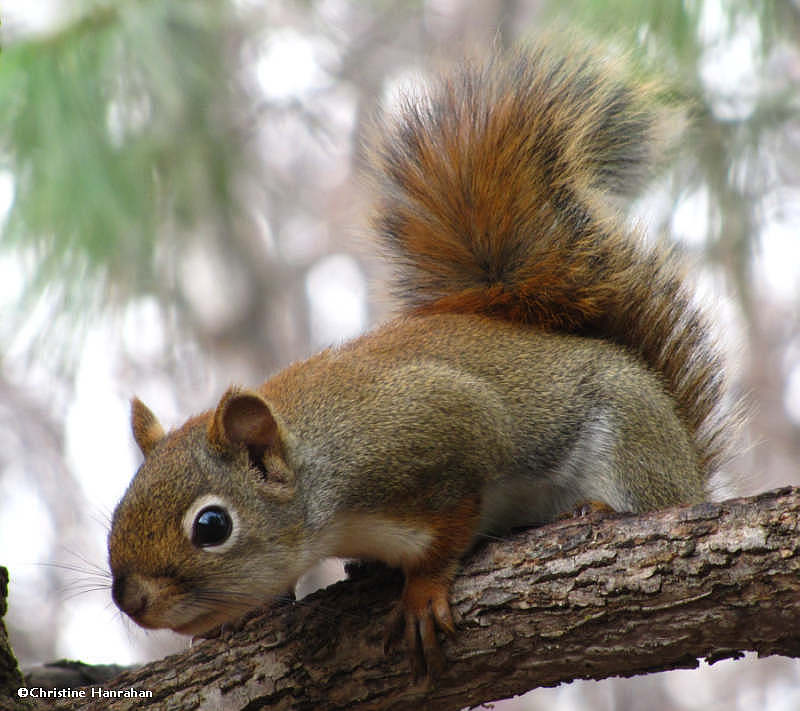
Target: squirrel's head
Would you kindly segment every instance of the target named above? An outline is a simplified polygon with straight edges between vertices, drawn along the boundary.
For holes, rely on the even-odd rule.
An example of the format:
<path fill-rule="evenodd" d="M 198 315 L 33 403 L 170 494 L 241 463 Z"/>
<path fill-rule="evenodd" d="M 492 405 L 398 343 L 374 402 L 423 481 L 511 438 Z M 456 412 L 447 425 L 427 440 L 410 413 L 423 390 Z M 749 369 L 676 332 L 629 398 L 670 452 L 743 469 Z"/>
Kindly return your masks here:
<path fill-rule="evenodd" d="M 267 401 L 258 392 L 229 389 L 215 410 L 189 420 L 179 429 L 167 434 L 149 409 L 136 398 L 132 403 L 133 435 L 145 459 L 114 512 L 108 543 L 112 579 L 112 596 L 118 607 L 144 628 L 168 628 L 188 634 L 201 634 L 290 589 L 303 570 L 305 561 L 303 533 L 294 472 L 286 454 L 288 435 Z"/>

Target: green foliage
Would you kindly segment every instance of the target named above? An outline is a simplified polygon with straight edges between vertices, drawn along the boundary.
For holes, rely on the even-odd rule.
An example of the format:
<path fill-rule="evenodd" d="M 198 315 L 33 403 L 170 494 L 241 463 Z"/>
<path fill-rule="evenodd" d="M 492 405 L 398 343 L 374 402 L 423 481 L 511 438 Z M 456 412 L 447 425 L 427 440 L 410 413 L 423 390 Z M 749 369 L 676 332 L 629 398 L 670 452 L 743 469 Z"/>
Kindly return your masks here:
<path fill-rule="evenodd" d="M 157 256 L 161 256 L 166 234 L 176 239 L 200 222 L 228 212 L 231 205 L 231 179 L 236 156 L 228 111 L 231 82 L 224 57 L 226 20 L 223 3 L 132 1 L 101 5 L 49 37 L 28 39 L 5 47 L 0 59 L 0 167 L 12 172 L 15 182 L 14 201 L 2 235 L 2 245 L 32 256 L 34 294 L 49 286 L 62 287 L 67 305 L 83 301 L 92 282 L 105 299 L 154 287 Z"/>
<path fill-rule="evenodd" d="M 596 35 L 619 38 L 621 46 L 638 48 L 640 55 L 660 72 L 675 95 L 681 98 L 691 117 L 691 128 L 684 137 L 680 159 L 674 167 L 672 188 L 675 200 L 703 191 L 707 193 L 709 233 L 705 239 L 706 255 L 723 266 L 734 284 L 746 313 L 751 313 L 750 294 L 752 255 L 757 249 L 766 201 L 797 180 L 797 146 L 787 137 L 795 134 L 800 111 L 797 76 L 780 68 L 798 57 L 797 35 L 800 28 L 800 9 L 796 3 L 749 0 L 573 0 L 550 4 L 553 15 L 581 25 Z"/>
<path fill-rule="evenodd" d="M 233 3 L 186 0 L 102 0 L 50 36 L 19 39 L 0 52 L 0 170 L 14 176 L 14 202 L 0 234 L 0 246 L 24 258 L 27 293 L 34 305 L 44 292 L 57 311 L 72 316 L 92 316 L 116 299 L 120 304 L 140 291 L 170 291 L 169 266 L 180 260 L 180 245 L 193 234 L 225 232 L 235 206 L 233 183 L 240 180 L 246 163 L 235 127 L 249 124 L 242 113 L 253 110 L 250 98 L 234 92 L 244 73 L 230 62 L 238 57 Z M 710 212 L 735 218 L 710 220 L 720 240 L 738 240 L 739 270 L 743 282 L 756 230 L 757 200 L 775 187 L 764 175 L 786 173 L 797 163 L 795 151 L 777 138 L 798 115 L 796 78 L 767 69 L 770 51 L 784 41 L 796 52 L 800 13 L 796 3 L 739 0 L 561 0 L 551 3 L 552 13 L 572 31 L 579 24 L 605 42 L 616 40 L 620 48 L 637 47 L 646 71 L 654 67 L 667 81 L 669 97 L 678 96 L 692 109 L 695 130 L 689 133 L 675 186 L 676 194 L 708 189 Z M 723 44 L 743 28 L 752 36 L 763 63 L 738 91 L 749 96 L 718 97 L 702 73 L 711 43 Z M 275 7 L 301 9 L 311 25 L 317 11 L 313 2 L 266 3 L 253 15 L 263 26 L 247 28 L 251 35 L 281 16 Z M 420 3 L 351 3 L 365 13 L 370 8 L 396 7 L 399 15 L 421 13 Z M 753 109 L 724 116 L 716 110 L 726 101 L 753 104 Z M 713 15 L 716 36 L 707 35 L 708 14 Z"/>

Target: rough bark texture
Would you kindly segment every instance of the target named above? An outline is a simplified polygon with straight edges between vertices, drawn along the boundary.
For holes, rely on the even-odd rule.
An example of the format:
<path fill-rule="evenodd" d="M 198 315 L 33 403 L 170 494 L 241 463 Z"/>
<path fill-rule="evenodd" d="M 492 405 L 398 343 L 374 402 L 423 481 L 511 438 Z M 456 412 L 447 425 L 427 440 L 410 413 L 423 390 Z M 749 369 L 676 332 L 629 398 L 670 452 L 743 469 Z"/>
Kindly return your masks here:
<path fill-rule="evenodd" d="M 9 579 L 7 568 L 0 566 L 0 710 L 27 708 L 23 703 L 18 700 L 17 691 L 24 683 L 15 657 L 11 648 L 3 619 L 7 610 L 8 583 Z"/>
<path fill-rule="evenodd" d="M 65 659 L 61 659 L 50 663 L 23 669 L 24 686 L 28 687 L 59 688 L 75 688 L 83 686 L 103 685 L 124 672 L 138 669 L 140 665 L 123 666 L 114 664 L 102 665 L 90 665 L 82 662 Z"/>
<path fill-rule="evenodd" d="M 591 516 L 563 521 L 482 546 L 467 561 L 453 588 L 452 601 L 462 619 L 458 637 L 443 643 L 449 667 L 432 690 L 412 685 L 402 651 L 383 656 L 383 625 L 399 590 L 399 580 L 372 576 L 335 585 L 290 607 L 278 608 L 252 620 L 231 638 L 202 641 L 186 652 L 143 667 L 106 684 L 103 688 L 151 690 L 154 698 L 46 703 L 47 708 L 142 708 L 149 704 L 166 709 L 449 709 L 457 709 L 578 678 L 599 678 L 697 666 L 698 657 L 714 661 L 752 650 L 764 655 L 800 655 L 800 489 L 784 489 L 757 497 L 674 509 L 641 516 Z"/>

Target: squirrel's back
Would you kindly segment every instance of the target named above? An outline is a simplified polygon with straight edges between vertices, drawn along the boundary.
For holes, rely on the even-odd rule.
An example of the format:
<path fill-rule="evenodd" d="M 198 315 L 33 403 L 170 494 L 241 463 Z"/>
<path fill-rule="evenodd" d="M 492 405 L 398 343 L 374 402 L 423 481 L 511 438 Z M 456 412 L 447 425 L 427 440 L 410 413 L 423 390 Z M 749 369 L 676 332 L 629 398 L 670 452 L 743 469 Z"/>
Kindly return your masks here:
<path fill-rule="evenodd" d="M 398 267 L 398 288 L 410 313 L 477 313 L 547 329 L 603 338 L 625 347 L 659 374 L 694 442 L 701 472 L 707 476 L 717 469 L 724 456 L 725 419 L 721 414 L 724 391 L 720 356 L 686 284 L 682 263 L 666 246 L 647 246 L 619 214 L 620 199 L 633 196 L 649 173 L 665 120 L 658 107 L 657 86 L 628 80 L 613 63 L 591 54 L 565 59 L 540 48 L 495 57 L 483 63 L 466 63 L 434 82 L 424 94 L 407 97 L 397 116 L 384 119 L 369 158 L 378 194 L 374 223 Z"/>

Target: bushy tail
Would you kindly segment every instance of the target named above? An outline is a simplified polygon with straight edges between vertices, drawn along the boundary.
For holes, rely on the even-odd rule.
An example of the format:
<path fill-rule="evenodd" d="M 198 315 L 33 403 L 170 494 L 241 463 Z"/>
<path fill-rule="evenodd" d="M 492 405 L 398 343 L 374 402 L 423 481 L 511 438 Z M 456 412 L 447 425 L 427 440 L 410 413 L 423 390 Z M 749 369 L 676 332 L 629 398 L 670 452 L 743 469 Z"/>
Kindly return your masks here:
<path fill-rule="evenodd" d="M 655 88 L 623 80 L 612 65 L 594 56 L 559 60 L 544 48 L 491 59 L 483 64 L 467 63 L 430 86 L 425 94 L 407 97 L 397 117 L 384 119 L 369 161 L 377 184 L 376 227 L 398 265 L 398 288 L 410 311 L 478 313 L 558 330 L 607 338 L 629 348 L 659 373 L 678 404 L 680 414 L 694 436 L 701 467 L 708 475 L 718 467 L 723 453 L 723 419 L 718 415 L 723 395 L 721 360 L 685 282 L 681 264 L 665 247 L 648 247 L 618 216 L 619 199 L 633 195 L 648 174 L 663 122 L 654 97 Z"/>

